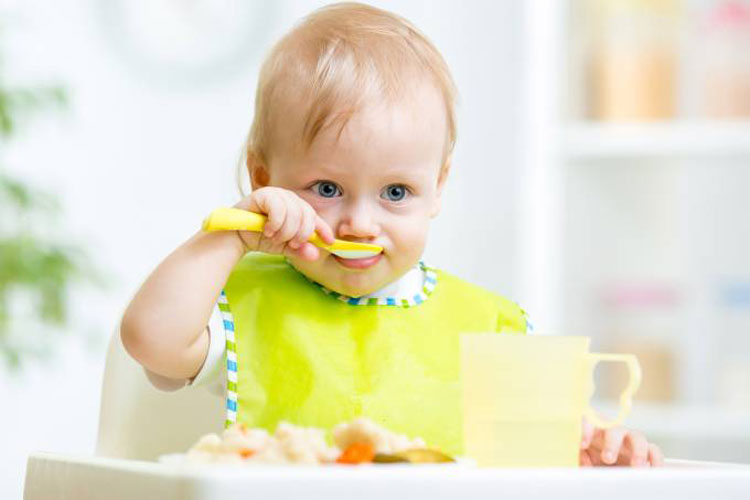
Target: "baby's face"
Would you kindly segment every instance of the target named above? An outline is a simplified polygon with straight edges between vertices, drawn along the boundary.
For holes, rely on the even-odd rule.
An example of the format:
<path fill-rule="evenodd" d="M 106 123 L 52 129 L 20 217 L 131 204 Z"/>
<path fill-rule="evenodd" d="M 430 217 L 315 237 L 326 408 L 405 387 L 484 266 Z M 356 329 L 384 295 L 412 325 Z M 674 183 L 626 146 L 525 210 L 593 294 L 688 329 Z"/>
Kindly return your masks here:
<path fill-rule="evenodd" d="M 297 258 L 289 258 L 293 265 L 311 279 L 339 293 L 355 297 L 370 293 L 398 279 L 418 261 L 425 247 L 430 219 L 438 213 L 447 169 L 442 169 L 447 127 L 443 98 L 437 89 L 425 84 L 397 103 L 393 104 L 371 103 L 355 113 L 337 138 L 339 126 L 328 127 L 321 132 L 308 150 L 292 147 L 299 131 L 292 126 L 279 133 L 273 157 L 268 168 L 269 184 L 292 190 L 309 203 L 332 228 L 336 238 L 379 245 L 385 250 L 377 257 L 355 260 L 345 260 L 321 250 L 319 259 L 313 262 Z"/>

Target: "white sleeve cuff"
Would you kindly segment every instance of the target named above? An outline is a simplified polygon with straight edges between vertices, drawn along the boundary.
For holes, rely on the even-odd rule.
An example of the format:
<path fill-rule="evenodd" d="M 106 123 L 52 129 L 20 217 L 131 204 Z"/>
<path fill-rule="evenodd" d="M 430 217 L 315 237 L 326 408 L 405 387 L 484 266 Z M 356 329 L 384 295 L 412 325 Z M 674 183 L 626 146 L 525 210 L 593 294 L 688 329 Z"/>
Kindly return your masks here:
<path fill-rule="evenodd" d="M 220 309 L 216 303 L 212 312 L 208 325 L 209 345 L 207 354 L 201 367 L 193 379 L 175 379 L 163 376 L 143 368 L 149 382 L 159 391 L 172 392 L 178 390 L 188 385 L 215 385 L 219 388 L 223 386 L 221 379 L 226 347 L 224 327 Z"/>
<path fill-rule="evenodd" d="M 175 379 L 163 376 L 153 372 L 144 367 L 143 368 L 147 378 L 153 387 L 161 391 L 169 392 L 173 392 L 186 386 L 189 381 L 188 379 Z"/>
<path fill-rule="evenodd" d="M 194 385 L 203 385 L 210 384 L 219 380 L 223 370 L 226 347 L 225 333 L 222 314 L 217 304 L 215 304 L 208 323 L 209 345 L 207 354 L 203 364 L 199 371 L 189 384 Z"/>

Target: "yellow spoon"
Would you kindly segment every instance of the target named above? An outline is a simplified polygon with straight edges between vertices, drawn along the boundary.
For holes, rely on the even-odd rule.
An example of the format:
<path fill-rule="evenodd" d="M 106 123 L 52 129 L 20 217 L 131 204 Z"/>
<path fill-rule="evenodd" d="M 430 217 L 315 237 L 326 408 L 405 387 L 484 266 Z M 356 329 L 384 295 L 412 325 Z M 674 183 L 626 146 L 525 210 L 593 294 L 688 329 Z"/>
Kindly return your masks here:
<path fill-rule="evenodd" d="M 202 228 L 205 231 L 234 230 L 240 230 L 258 232 L 262 232 L 267 219 L 266 216 L 245 210 L 233 208 L 219 208 L 212 211 L 203 221 Z M 309 237 L 308 241 L 318 247 L 345 259 L 360 259 L 377 255 L 383 251 L 382 247 L 376 245 L 340 240 L 336 239 L 332 244 L 327 245 L 315 232 Z"/>

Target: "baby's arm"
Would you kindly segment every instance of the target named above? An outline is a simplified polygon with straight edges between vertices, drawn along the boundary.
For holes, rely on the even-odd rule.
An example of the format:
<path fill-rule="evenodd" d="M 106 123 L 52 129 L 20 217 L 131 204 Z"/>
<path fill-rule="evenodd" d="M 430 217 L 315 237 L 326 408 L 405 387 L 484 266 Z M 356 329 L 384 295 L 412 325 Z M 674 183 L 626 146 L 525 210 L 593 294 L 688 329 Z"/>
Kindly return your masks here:
<path fill-rule="evenodd" d="M 138 291 L 123 315 L 120 331 L 123 344 L 130 355 L 150 371 L 169 378 L 180 379 L 192 378 L 200 369 L 207 353 L 209 340 L 206 326 L 217 298 L 233 267 L 246 251 L 243 242 L 234 231 L 208 233 L 198 232 L 168 256 L 151 274 Z"/>
<path fill-rule="evenodd" d="M 333 232 L 308 204 L 294 193 L 280 188 L 266 187 L 256 191 L 238 203 L 235 207 L 265 214 L 269 217 L 263 234 L 240 231 L 199 232 L 170 254 L 152 273 L 140 288 L 124 313 L 120 328 L 123 345 L 130 355 L 151 372 L 173 379 L 191 379 L 198 373 L 205 359 L 209 345 L 207 325 L 215 303 L 234 266 L 246 251 L 258 251 L 296 256 L 314 261 L 319 257 L 318 249 L 305 240 L 315 231 L 328 243 L 333 242 Z"/>

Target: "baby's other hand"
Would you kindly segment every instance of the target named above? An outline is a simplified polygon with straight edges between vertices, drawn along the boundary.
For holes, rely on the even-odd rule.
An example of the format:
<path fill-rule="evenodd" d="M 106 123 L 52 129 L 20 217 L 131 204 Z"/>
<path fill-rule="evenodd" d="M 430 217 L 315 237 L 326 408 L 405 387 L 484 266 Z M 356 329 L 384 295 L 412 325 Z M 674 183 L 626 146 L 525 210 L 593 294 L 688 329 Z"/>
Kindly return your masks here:
<path fill-rule="evenodd" d="M 664 459 L 661 450 L 654 443 L 649 443 L 642 433 L 619 427 L 604 429 L 596 428 L 584 418 L 583 422 L 581 448 L 579 456 L 581 466 L 607 466 L 614 465 L 639 467 L 662 466 Z"/>
<path fill-rule="evenodd" d="M 307 240 L 314 231 L 327 243 L 332 243 L 334 238 L 332 229 L 315 211 L 309 204 L 292 191 L 276 187 L 264 187 L 254 191 L 233 207 L 267 215 L 267 220 L 263 233 L 241 231 L 237 232 L 247 250 L 290 256 L 297 256 L 310 261 L 317 260 L 320 254 L 319 249 Z"/>

